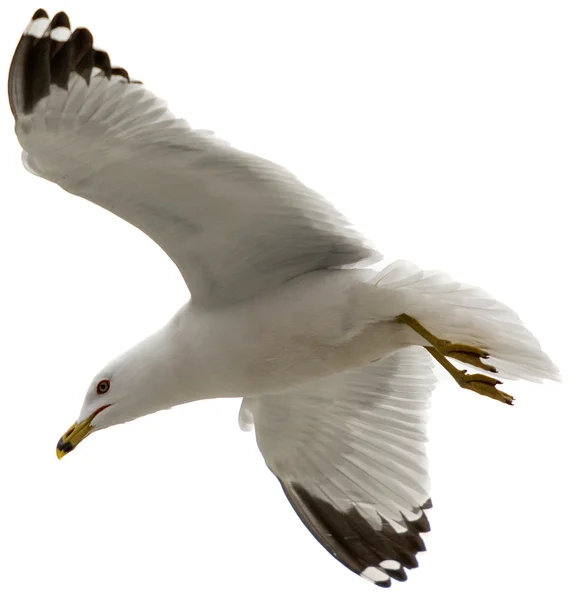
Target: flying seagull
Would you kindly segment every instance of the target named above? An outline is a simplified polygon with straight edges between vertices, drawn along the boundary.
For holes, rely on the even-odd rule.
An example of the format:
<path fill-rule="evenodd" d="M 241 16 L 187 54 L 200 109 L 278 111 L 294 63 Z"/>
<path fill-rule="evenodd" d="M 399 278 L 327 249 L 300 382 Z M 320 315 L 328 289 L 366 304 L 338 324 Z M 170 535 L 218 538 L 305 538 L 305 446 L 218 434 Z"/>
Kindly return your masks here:
<path fill-rule="evenodd" d="M 380 267 L 381 255 L 331 204 L 279 165 L 234 148 L 210 133 L 195 130 L 169 112 L 166 105 L 124 69 L 112 66 L 107 53 L 94 48 L 91 32 L 84 28 L 71 29 L 68 17 L 62 11 L 50 19 L 44 10 L 36 11 L 14 53 L 7 88 L 24 165 L 29 171 L 97 204 L 140 228 L 173 259 L 192 296 L 164 327 L 107 364 L 90 383 L 78 419 L 57 443 L 58 459 L 67 454 L 92 432 L 200 398 L 243 397 L 239 421 L 243 429 L 255 428 L 257 444 L 295 511 L 317 540 L 347 568 L 382 587 L 407 579 L 405 570 L 417 567 L 417 554 L 426 549 L 420 534 L 429 531 L 428 512 L 431 507 L 425 432 L 429 399 L 435 384 L 433 362 L 441 364 L 461 387 L 511 405 L 513 398 L 499 388 L 500 378 L 536 381 L 558 378 L 558 370 L 513 311 L 476 287 L 460 284 L 443 273 L 424 271 L 404 260 Z"/>

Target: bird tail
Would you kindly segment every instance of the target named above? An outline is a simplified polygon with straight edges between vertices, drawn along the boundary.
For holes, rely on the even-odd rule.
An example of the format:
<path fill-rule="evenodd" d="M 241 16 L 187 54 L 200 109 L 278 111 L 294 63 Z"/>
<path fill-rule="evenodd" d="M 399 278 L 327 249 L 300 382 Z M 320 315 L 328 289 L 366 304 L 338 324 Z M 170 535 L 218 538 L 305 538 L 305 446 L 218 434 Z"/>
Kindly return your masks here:
<path fill-rule="evenodd" d="M 534 337 L 514 311 L 477 287 L 457 282 L 444 273 L 436 271 L 425 271 L 408 261 L 400 260 L 392 263 L 376 275 L 372 282 L 378 292 L 381 307 L 381 291 L 386 291 L 385 316 L 406 314 L 415 319 L 435 336 L 453 343 L 472 345 L 482 349 L 490 355 L 489 363 L 497 369 L 498 377 L 509 379 L 521 379 L 538 382 L 544 379 L 559 380 L 559 371 Z M 416 338 L 423 345 L 430 345 L 416 334 Z"/>

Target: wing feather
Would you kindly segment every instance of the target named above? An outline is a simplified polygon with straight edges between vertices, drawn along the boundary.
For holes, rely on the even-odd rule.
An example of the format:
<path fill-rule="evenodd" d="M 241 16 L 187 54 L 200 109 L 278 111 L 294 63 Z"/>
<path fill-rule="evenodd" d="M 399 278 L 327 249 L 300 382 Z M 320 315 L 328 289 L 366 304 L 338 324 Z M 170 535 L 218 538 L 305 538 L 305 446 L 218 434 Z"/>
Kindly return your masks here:
<path fill-rule="evenodd" d="M 331 554 L 351 570 L 384 587 L 388 587 L 393 579 L 404 581 L 407 576 L 405 570 L 417 567 L 416 554 L 426 549 L 420 535 L 430 530 L 426 512 L 431 506 L 425 446 L 425 428 L 429 398 L 435 383 L 431 361 L 422 348 L 409 348 L 397 352 L 381 361 L 299 386 L 284 393 L 245 398 L 240 413 L 240 423 L 255 426 L 258 445 L 269 467 L 278 478 L 291 505 L 314 536 Z"/>
<path fill-rule="evenodd" d="M 308 271 L 376 261 L 382 258 L 332 205 L 280 166 L 236 149 L 207 132 L 193 130 L 185 120 L 175 118 L 164 103 L 120 67 L 112 67 L 107 53 L 93 48 L 92 34 L 84 27 L 71 31 L 68 17 L 60 12 L 50 21 L 45 11 L 38 11 L 26 29 L 15 52 L 9 74 L 9 96 L 26 169 L 105 208 L 141 229 L 163 248 L 179 268 L 197 304 L 217 305 L 246 299 Z"/>

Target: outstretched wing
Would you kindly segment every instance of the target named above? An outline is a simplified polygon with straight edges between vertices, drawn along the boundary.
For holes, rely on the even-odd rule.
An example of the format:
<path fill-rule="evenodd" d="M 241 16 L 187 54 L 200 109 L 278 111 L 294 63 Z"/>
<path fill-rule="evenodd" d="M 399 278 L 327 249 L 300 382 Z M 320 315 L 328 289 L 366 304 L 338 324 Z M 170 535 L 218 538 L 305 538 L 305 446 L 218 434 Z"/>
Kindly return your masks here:
<path fill-rule="evenodd" d="M 301 519 L 318 541 L 336 558 L 351 570 L 371 580 L 379 586 L 388 587 L 393 579 L 403 581 L 407 577 L 404 569 L 417 567 L 416 553 L 426 549 L 420 534 L 430 530 L 426 512 L 431 506 L 425 444 L 426 415 L 430 396 L 435 384 L 431 361 L 423 348 L 413 347 L 398 351 L 382 361 L 302 385 L 285 393 L 245 398 L 240 413 L 240 422 L 243 427 L 255 425 L 257 442 L 269 468 L 278 478 L 288 499 Z"/>
<path fill-rule="evenodd" d="M 44 10 L 38 10 L 25 31 L 13 57 L 9 77 L 9 97 L 25 166 L 33 173 L 59 184 L 66 190 L 102 206 L 141 229 L 165 250 L 181 271 L 196 303 L 217 305 L 242 300 L 309 271 L 381 259 L 379 255 L 328 202 L 280 166 L 234 148 L 210 134 L 192 129 L 185 120 L 175 118 L 160 100 L 121 68 L 112 68 L 107 53 L 93 49 L 91 32 L 82 28 L 71 31 L 68 17 L 60 12 L 50 21 Z"/>

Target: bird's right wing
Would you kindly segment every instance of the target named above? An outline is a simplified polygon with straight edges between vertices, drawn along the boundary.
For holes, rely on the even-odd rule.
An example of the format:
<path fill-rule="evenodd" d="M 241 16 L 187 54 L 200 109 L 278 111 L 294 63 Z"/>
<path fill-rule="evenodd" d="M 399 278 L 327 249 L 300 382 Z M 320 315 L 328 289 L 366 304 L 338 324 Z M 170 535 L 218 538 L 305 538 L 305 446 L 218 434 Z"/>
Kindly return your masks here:
<path fill-rule="evenodd" d="M 379 260 L 380 256 L 331 204 L 280 166 L 234 148 L 210 134 L 192 129 L 185 120 L 175 118 L 163 102 L 121 68 L 112 68 L 107 53 L 93 49 L 91 32 L 81 27 L 72 32 L 67 15 L 59 12 L 51 21 L 43 10 L 36 11 L 13 56 L 8 83 L 9 97 L 25 165 L 32 172 L 107 209 L 141 229 L 165 250 L 181 271 L 196 304 L 217 305 L 243 300 L 309 271 Z"/>
<path fill-rule="evenodd" d="M 299 386 L 283 393 L 244 398 L 240 414 L 240 424 L 244 429 L 254 425 L 258 445 L 270 469 L 278 478 L 288 499 L 303 522 L 320 543 L 336 558 L 351 570 L 384 587 L 389 587 L 391 579 L 406 580 L 405 568 L 417 567 L 416 553 L 426 549 L 421 534 L 430 530 L 426 512 L 431 506 L 425 444 L 425 429 L 429 399 L 435 383 L 431 358 L 422 347 L 411 347 L 397 352 L 378 362 Z"/>

